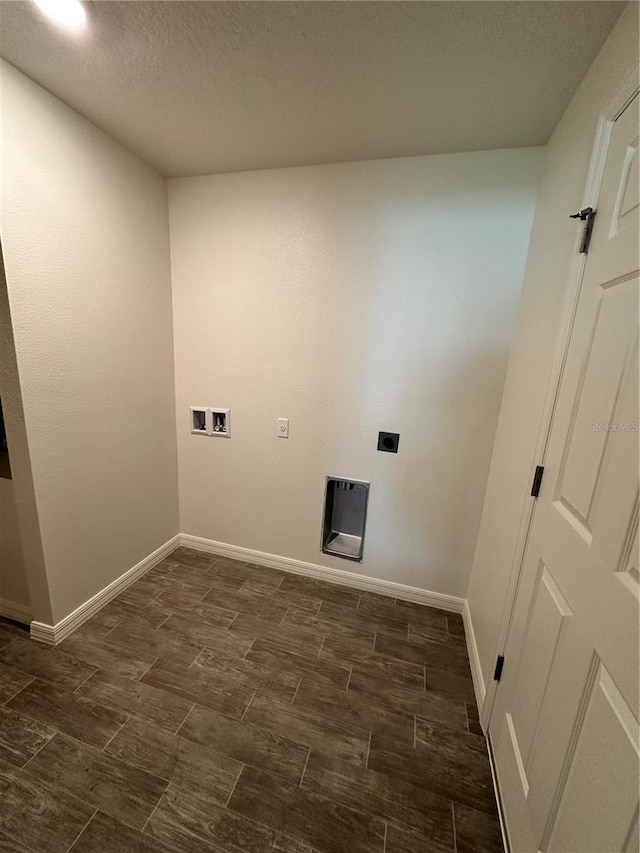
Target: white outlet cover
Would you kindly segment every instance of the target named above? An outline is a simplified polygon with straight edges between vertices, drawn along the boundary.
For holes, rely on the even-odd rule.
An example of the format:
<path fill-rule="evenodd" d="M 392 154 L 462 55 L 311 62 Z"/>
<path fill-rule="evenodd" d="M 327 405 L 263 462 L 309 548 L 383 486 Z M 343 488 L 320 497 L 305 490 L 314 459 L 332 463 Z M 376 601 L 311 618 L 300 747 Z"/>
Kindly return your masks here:
<path fill-rule="evenodd" d="M 289 438 L 289 418 L 278 418 L 277 420 L 276 433 L 277 437 L 282 438 Z"/>

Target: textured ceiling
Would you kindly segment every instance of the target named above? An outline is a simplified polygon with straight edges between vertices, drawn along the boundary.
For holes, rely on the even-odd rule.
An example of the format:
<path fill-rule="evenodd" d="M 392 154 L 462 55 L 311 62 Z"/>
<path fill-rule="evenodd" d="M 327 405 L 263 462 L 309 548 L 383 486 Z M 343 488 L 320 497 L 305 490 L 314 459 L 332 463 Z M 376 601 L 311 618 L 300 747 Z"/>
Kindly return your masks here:
<path fill-rule="evenodd" d="M 89 27 L 78 34 L 53 26 L 30 1 L 4 0 L 0 6 L 0 55 L 169 176 L 544 144 L 623 8 L 624 3 L 571 0 L 567 2 L 315 2 L 88 2 Z"/>

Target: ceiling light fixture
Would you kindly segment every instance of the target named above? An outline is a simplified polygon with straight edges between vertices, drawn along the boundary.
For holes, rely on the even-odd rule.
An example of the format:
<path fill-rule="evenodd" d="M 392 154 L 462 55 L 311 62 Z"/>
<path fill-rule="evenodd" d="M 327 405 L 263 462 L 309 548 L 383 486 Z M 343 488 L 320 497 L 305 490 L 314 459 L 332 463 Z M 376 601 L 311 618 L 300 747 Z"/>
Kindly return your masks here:
<path fill-rule="evenodd" d="M 75 28 L 83 26 L 86 22 L 86 12 L 80 0 L 35 0 L 36 5 L 49 17 L 59 23 L 65 26 Z"/>

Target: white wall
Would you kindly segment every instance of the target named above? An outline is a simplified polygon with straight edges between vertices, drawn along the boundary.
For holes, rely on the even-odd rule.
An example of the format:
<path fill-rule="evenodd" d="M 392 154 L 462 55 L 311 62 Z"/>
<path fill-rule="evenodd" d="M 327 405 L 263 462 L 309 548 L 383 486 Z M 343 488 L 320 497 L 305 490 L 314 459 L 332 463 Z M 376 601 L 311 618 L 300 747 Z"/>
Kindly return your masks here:
<path fill-rule="evenodd" d="M 12 615 L 15 619 L 18 609 L 22 609 L 28 622 L 31 608 L 24 556 L 22 550 L 13 482 L 9 479 L 0 478 L 0 615 Z"/>
<path fill-rule="evenodd" d="M 2 126 L 1 227 L 8 290 L 37 515 L 45 566 L 50 608 L 41 596 L 34 603 L 35 621 L 58 621 L 178 532 L 171 303 L 166 186 L 161 176 L 101 131 L 10 66 L 1 63 Z M 13 452 L 11 429 L 16 417 L 11 411 L 6 414 L 9 443 L 19 470 L 22 462 Z"/>
<path fill-rule="evenodd" d="M 496 645 L 522 514 L 533 499 L 529 497 L 531 471 L 537 462 L 535 450 L 562 318 L 571 286 L 575 281 L 569 273 L 575 260 L 580 227 L 568 215 L 581 208 L 598 118 L 626 77 L 638 64 L 638 5 L 632 2 L 620 18 L 549 142 L 533 227 L 530 251 L 493 453 L 478 542 L 468 594 L 469 606 L 485 684 L 489 684 L 498 651 Z"/>
<path fill-rule="evenodd" d="M 521 149 L 178 179 L 169 182 L 181 527 L 184 533 L 459 596 L 466 593 L 529 235 L 541 154 L 539 149 Z M 362 566 L 319 554 L 324 478 L 328 473 L 372 481 L 364 562 Z M 231 439 L 189 435 L 189 404 L 231 407 Z M 399 455 L 376 452 L 378 429 L 401 432 Z M 290 417 L 290 439 L 275 438 L 275 418 Z"/>

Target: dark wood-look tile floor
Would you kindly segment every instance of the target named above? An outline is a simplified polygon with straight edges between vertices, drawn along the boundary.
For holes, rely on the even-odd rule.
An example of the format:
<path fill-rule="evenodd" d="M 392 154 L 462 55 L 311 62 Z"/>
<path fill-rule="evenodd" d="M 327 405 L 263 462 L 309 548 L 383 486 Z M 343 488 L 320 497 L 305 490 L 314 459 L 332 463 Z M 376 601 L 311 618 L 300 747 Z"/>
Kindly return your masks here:
<path fill-rule="evenodd" d="M 500 853 L 502 846 L 486 749 L 475 706 L 461 618 L 439 610 L 180 548 L 53 649 L 35 642 L 18 626 L 0 620 L 0 851 L 48 853 L 267 853 Z"/>

